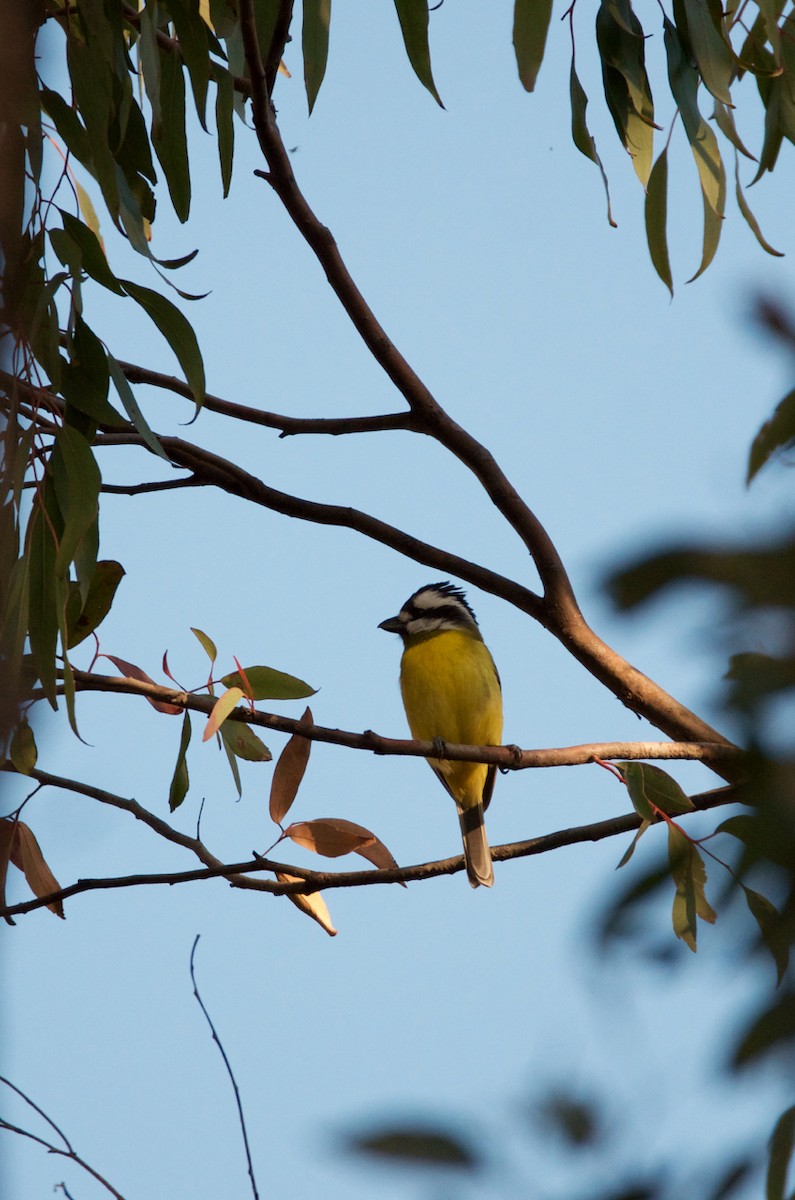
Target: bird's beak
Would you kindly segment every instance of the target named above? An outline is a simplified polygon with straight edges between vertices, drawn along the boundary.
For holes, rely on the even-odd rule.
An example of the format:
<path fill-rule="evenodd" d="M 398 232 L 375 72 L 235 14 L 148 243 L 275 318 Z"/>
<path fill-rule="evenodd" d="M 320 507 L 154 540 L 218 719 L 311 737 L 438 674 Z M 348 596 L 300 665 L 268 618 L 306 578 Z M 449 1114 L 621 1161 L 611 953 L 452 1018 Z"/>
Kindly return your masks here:
<path fill-rule="evenodd" d="M 399 634 L 402 632 L 403 627 L 398 615 L 385 620 L 378 625 L 378 628 L 387 632 Z"/>

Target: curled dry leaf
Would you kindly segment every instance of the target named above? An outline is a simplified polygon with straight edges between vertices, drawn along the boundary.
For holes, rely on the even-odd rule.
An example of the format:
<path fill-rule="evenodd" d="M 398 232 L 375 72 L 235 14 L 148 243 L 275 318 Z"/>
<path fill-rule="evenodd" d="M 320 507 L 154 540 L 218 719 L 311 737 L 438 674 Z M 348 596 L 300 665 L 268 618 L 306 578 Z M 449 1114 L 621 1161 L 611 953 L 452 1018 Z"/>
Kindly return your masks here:
<path fill-rule="evenodd" d="M 142 682 L 153 684 L 156 683 L 142 669 L 131 663 L 118 657 L 110 655 L 105 655 L 117 668 L 126 677 Z M 148 701 L 157 711 L 171 715 L 181 714 L 184 710 L 176 705 L 150 697 L 145 697 Z"/>
<path fill-rule="evenodd" d="M 244 696 L 243 691 L 238 687 L 233 687 L 226 690 L 215 703 L 209 717 L 202 739 L 205 742 L 218 732 L 219 728 Z"/>
<path fill-rule="evenodd" d="M 295 733 L 286 744 L 275 766 L 270 794 L 269 811 L 271 819 L 279 826 L 292 805 L 303 777 L 311 750 L 311 741 Z M 308 706 L 301 717 L 302 722 L 313 723 L 313 717 Z"/>
<path fill-rule="evenodd" d="M 398 864 L 386 846 L 371 831 L 356 823 L 342 818 L 320 818 L 315 820 L 293 824 L 284 833 L 298 844 L 323 856 L 334 857 L 353 852 L 357 853 L 381 869 L 397 868 Z"/>
<path fill-rule="evenodd" d="M 13 845 L 15 840 L 16 822 L 10 819 L 0 819 L 0 904 L 4 909 L 6 905 L 5 892 L 5 884 L 8 866 Z M 11 917 L 5 918 L 9 924 L 15 924 Z"/>
<path fill-rule="evenodd" d="M 10 861 L 24 873 L 27 882 L 36 897 L 40 898 L 51 894 L 60 890 L 60 885 L 48 867 L 37 841 L 31 829 L 21 821 L 16 823 L 16 833 L 11 845 Z M 64 916 L 62 903 L 59 899 L 46 906 L 63 920 Z"/>
<path fill-rule="evenodd" d="M 330 914 L 325 902 L 319 893 L 305 894 L 288 894 L 288 898 L 300 909 L 322 926 L 330 936 L 336 936 L 337 932 L 331 921 Z M 301 882 L 300 878 L 284 873 L 276 872 L 276 877 L 279 882 L 287 883 L 294 882 Z"/>

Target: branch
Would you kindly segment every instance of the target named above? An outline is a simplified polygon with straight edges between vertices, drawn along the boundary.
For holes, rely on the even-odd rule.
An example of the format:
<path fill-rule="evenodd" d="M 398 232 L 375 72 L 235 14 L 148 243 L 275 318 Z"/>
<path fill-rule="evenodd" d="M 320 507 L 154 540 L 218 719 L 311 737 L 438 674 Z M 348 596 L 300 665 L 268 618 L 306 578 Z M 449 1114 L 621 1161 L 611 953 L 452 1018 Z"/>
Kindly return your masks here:
<path fill-rule="evenodd" d="M 565 747 L 523 750 L 515 746 L 467 746 L 445 742 L 443 758 L 452 761 L 471 761 L 492 764 L 507 770 L 583 765 L 597 759 L 649 759 L 702 761 L 714 769 L 729 764 L 741 764 L 744 751 L 721 742 L 604 742 Z M 273 713 L 267 713 L 239 705 L 226 718 L 287 734 L 298 734 L 312 740 L 367 751 L 379 755 L 439 758 L 437 741 L 389 738 L 369 730 L 359 733 L 319 725 Z M 76 690 L 137 695 L 208 715 L 216 703 L 216 697 L 195 694 L 123 677 L 114 677 L 86 672 L 72 668 Z M 0 770 L 14 770 L 10 764 L 4 764 Z"/>
<path fill-rule="evenodd" d="M 124 1200 L 123 1196 L 97 1171 L 78 1155 L 64 1133 L 46 1113 L 19 1088 L 6 1078 L 0 1075 L 0 1083 L 4 1084 L 15 1093 L 45 1121 L 46 1121 L 63 1142 L 63 1147 L 57 1146 L 38 1135 L 0 1118 L 0 1129 L 15 1133 L 40 1145 L 50 1153 L 69 1159 L 84 1170 L 99 1183 L 117 1200 Z"/>
<path fill-rule="evenodd" d="M 416 425 L 410 412 L 358 417 L 330 418 L 299 418 L 261 410 L 206 394 L 203 408 L 232 419 L 279 430 L 282 437 L 301 434 L 343 435 L 357 433 L 413 429 Z M 170 391 L 193 402 L 193 393 L 188 385 L 175 377 L 121 360 L 119 364 L 126 377 L 131 383 L 144 384 Z"/>
<path fill-rule="evenodd" d="M 130 485 L 101 484 L 100 492 L 111 494 L 130 495 L 130 496 L 186 488 L 206 486 L 192 476 L 184 479 L 146 482 Z"/>
<path fill-rule="evenodd" d="M 84 892 L 130 887 L 160 885 L 172 886 L 184 883 L 224 877 L 235 887 L 259 884 L 261 889 L 275 895 L 306 894 L 333 889 L 416 882 L 465 871 L 465 861 L 461 854 L 449 858 L 398 868 L 344 872 L 321 872 L 257 856 L 250 861 L 182 872 L 149 874 L 101 879 L 83 879 L 55 893 L 0 909 L 0 918 L 20 915 Z M 502 862 L 548 853 L 567 846 L 602 840 L 637 830 L 642 821 L 635 812 L 597 822 L 558 831 L 532 839 L 491 847 L 493 861 Z M 691 796 L 697 812 L 731 804 L 747 802 L 747 794 L 743 786 L 731 786 Z M 244 884 L 243 875 L 260 871 L 276 872 L 291 875 L 302 882 L 283 883 L 251 879 Z"/>

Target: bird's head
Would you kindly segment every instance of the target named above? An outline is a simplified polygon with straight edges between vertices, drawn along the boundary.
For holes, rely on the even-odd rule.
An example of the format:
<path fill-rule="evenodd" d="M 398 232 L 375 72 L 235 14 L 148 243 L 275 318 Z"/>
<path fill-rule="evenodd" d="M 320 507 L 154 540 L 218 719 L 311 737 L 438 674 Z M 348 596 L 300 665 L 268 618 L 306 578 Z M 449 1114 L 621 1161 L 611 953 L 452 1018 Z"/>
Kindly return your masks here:
<path fill-rule="evenodd" d="M 380 623 L 378 628 L 400 635 L 404 640 L 427 636 L 434 633 L 453 630 L 466 632 L 475 637 L 480 638 L 477 620 L 462 590 L 449 582 L 442 582 L 422 587 L 407 600 L 397 615 Z"/>

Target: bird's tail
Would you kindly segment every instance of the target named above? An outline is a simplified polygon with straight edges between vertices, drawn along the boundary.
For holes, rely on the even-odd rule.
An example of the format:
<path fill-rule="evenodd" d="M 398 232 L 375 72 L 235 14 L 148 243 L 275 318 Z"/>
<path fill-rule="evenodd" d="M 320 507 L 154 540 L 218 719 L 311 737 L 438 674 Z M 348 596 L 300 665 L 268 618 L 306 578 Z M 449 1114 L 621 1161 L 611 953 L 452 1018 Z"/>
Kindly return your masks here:
<path fill-rule="evenodd" d="M 484 821 L 483 804 L 479 803 L 471 807 L 458 809 L 468 878 L 472 887 L 484 886 L 491 887 L 494 881 L 493 869 L 490 848 L 488 843 Z"/>

